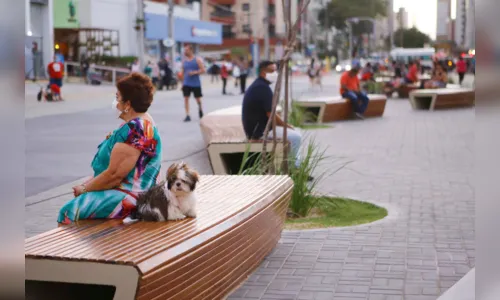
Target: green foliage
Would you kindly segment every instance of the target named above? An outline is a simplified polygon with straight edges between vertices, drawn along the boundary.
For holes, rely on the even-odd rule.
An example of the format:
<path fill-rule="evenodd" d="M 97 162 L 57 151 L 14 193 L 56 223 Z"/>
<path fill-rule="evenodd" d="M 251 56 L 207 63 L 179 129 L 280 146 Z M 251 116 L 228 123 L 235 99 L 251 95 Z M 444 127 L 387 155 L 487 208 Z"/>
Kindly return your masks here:
<path fill-rule="evenodd" d="M 299 106 L 292 100 L 291 110 L 289 111 L 287 123 L 297 128 L 304 128 L 307 122 L 314 122 L 316 121 L 316 117 L 312 113 L 307 111 L 302 107 Z M 285 104 L 280 105 L 283 107 L 284 105 Z"/>
<path fill-rule="evenodd" d="M 363 84 L 363 88 L 365 89 L 368 94 L 383 94 L 383 91 L 384 83 L 380 82 L 377 82 L 369 81 Z"/>
<path fill-rule="evenodd" d="M 311 176 L 320 164 L 326 159 L 325 154 L 326 149 L 320 149 L 318 144 L 312 139 L 307 145 L 306 154 L 298 167 L 291 167 L 290 175 L 294 182 L 294 187 L 289 207 L 291 212 L 296 216 L 301 217 L 307 216 L 311 210 L 318 204 L 318 198 L 314 197 L 313 190 L 320 181 L 324 177 L 325 173 L 315 174 L 315 177 L 311 180 Z"/>
<path fill-rule="evenodd" d="M 326 149 L 320 149 L 318 144 L 314 140 L 310 140 L 306 146 L 306 153 L 298 167 L 295 166 L 295 158 L 290 157 L 288 161 L 290 165 L 289 175 L 294 182 L 294 187 L 290 204 L 289 209 L 293 215 L 302 217 L 307 215 L 317 204 L 317 198 L 313 196 L 313 190 L 323 177 L 325 173 L 315 175 L 313 179 L 309 180 L 311 176 L 320 164 L 326 159 L 325 154 Z M 259 175 L 266 174 L 270 164 L 274 162 L 273 158 L 269 156 L 265 161 L 264 168 L 260 162 L 260 153 L 248 154 L 249 147 L 246 152 L 240 170 L 239 175 Z M 276 174 L 283 174 L 282 170 L 278 167 Z M 257 162 L 251 165 L 247 162 L 251 160 Z M 269 150 L 272 146 L 271 140 L 268 145 Z"/>
<path fill-rule="evenodd" d="M 137 57 L 133 56 L 123 56 L 119 57 L 111 56 L 99 56 L 101 57 L 96 57 L 94 61 L 95 61 L 97 65 L 104 65 L 108 66 L 119 67 L 128 68 L 130 64 L 134 62 Z"/>
<path fill-rule="evenodd" d="M 395 31 L 393 37 L 394 43 L 396 47 L 409 48 L 422 48 L 427 43 L 431 43 L 431 38 L 423 32 L 419 31 L 416 27 L 413 27 L 409 29 L 399 29 Z M 390 42 L 387 38 L 386 42 L 387 46 Z"/>
<path fill-rule="evenodd" d="M 328 3 L 327 7 L 320 10 L 318 18 L 320 24 L 323 28 L 333 26 L 338 30 L 342 30 L 346 28 L 346 24 L 345 23 L 347 19 L 357 17 L 366 17 L 375 18 L 379 16 L 383 17 L 387 15 L 388 0 L 333 0 Z M 353 25 L 353 35 L 359 35 L 365 33 L 372 33 L 372 23 L 368 21 L 361 21 L 358 23 Z"/>
<path fill-rule="evenodd" d="M 331 197 L 317 197 L 317 207 L 312 215 L 305 218 L 291 218 L 287 219 L 285 226 L 286 229 L 298 229 L 321 228 L 346 226 L 350 226 L 368 223 L 381 219 L 387 216 L 387 210 L 383 208 L 370 203 L 343 198 Z"/>

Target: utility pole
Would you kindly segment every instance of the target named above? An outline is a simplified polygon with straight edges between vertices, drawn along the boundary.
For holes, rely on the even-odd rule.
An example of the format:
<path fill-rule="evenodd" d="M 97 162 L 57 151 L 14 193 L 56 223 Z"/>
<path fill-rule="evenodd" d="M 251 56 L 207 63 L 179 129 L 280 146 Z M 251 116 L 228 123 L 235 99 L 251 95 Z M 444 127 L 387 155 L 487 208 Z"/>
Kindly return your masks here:
<path fill-rule="evenodd" d="M 145 41 L 144 40 L 144 26 L 145 22 L 144 11 L 144 5 L 143 0 L 137 0 L 138 14 L 137 19 L 142 21 L 138 22 L 139 28 L 139 29 L 137 33 L 138 53 L 138 58 L 141 71 L 145 67 L 144 60 L 144 52 L 145 54 L 144 45 Z"/>
<path fill-rule="evenodd" d="M 264 28 L 264 56 L 266 60 L 270 60 L 270 54 L 269 27 L 269 16 L 270 18 L 269 11 L 269 7 L 268 0 L 264 0 L 264 18 L 263 22 Z"/>
<path fill-rule="evenodd" d="M 175 69 L 175 51 L 176 43 L 174 37 L 174 18 L 173 14 L 174 8 L 173 0 L 168 0 L 168 18 L 169 22 L 168 29 L 168 35 L 171 45 L 168 52 L 169 53 L 170 61 L 170 66 L 173 71 L 178 71 L 176 70 Z"/>
<path fill-rule="evenodd" d="M 388 10 L 387 14 L 388 18 L 388 27 L 390 44 L 389 47 L 389 53 L 394 47 L 394 17 L 393 4 L 393 0 L 389 0 L 388 3 Z"/>

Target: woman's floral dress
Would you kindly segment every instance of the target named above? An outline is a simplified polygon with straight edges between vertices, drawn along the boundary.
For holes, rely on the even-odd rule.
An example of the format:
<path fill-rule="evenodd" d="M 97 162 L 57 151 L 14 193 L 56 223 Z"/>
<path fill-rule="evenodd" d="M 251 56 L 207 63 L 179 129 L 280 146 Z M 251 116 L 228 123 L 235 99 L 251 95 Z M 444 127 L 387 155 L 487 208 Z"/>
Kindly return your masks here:
<path fill-rule="evenodd" d="M 136 118 L 126 123 L 109 135 L 99 146 L 91 165 L 94 170 L 94 178 L 107 169 L 110 161 L 111 151 L 116 143 L 125 143 L 139 149 L 141 153 L 135 167 L 126 177 L 118 187 L 108 190 L 87 192 L 69 201 L 61 208 L 58 218 L 58 223 L 69 224 L 75 221 L 83 219 L 123 218 L 129 215 L 136 206 L 136 200 L 139 193 L 146 191 L 155 185 L 160 171 L 162 152 L 161 139 L 158 131 L 152 122 L 140 118 Z"/>

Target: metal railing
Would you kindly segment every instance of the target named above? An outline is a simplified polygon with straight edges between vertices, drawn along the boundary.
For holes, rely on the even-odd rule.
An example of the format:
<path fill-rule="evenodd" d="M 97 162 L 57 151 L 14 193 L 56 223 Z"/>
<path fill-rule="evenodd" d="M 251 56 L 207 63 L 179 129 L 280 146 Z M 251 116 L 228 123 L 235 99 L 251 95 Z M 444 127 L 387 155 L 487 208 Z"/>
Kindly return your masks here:
<path fill-rule="evenodd" d="M 125 68 L 105 66 L 99 65 L 91 65 L 88 71 L 87 76 L 94 75 L 98 75 L 102 83 L 115 85 L 117 80 L 126 75 L 130 73 L 130 70 Z M 84 73 L 79 62 L 66 61 L 64 64 L 65 70 L 65 81 L 69 81 L 70 78 L 79 78 L 81 82 L 85 82 Z"/>

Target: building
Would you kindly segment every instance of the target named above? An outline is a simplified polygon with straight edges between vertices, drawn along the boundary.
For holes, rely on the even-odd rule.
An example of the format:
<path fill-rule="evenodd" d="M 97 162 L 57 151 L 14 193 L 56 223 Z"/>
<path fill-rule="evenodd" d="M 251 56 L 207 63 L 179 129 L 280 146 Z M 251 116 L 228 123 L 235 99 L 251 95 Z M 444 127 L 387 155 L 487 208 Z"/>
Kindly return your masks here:
<path fill-rule="evenodd" d="M 452 34 L 451 11 L 451 0 L 437 0 L 437 13 L 436 42 L 443 42 L 453 40 L 454 38 Z"/>
<path fill-rule="evenodd" d="M 466 33 L 466 46 L 470 49 L 475 49 L 475 0 L 469 0 L 467 1 L 468 5 L 467 14 Z"/>
<path fill-rule="evenodd" d="M 45 77 L 45 67 L 52 59 L 54 53 L 53 46 L 53 0 L 25 0 L 25 25 L 26 29 L 25 36 L 25 78 L 33 78 L 36 73 L 37 77 Z"/>
<path fill-rule="evenodd" d="M 222 24 L 215 22 L 200 20 L 201 10 L 199 1 L 185 1 L 178 0 L 179 5 L 174 6 L 173 17 L 174 15 L 173 38 L 175 42 L 175 50 L 177 58 L 181 51 L 183 43 L 193 44 L 196 52 L 199 52 L 201 45 L 218 45 L 222 44 L 223 30 Z M 163 1 L 145 1 L 146 5 L 144 9 L 145 26 L 146 28 L 145 32 L 146 42 L 148 46 L 148 53 L 152 56 L 163 57 L 167 49 L 165 44 L 169 38 L 169 29 L 170 23 L 168 13 L 168 5 Z"/>
<path fill-rule="evenodd" d="M 394 18 L 395 30 L 397 30 L 401 28 L 404 29 L 408 29 L 409 27 L 409 18 L 408 13 L 405 8 L 401 7 L 402 8 L 399 8 L 398 12 L 394 13 Z"/>
<path fill-rule="evenodd" d="M 222 24 L 222 34 L 223 40 L 221 45 L 203 45 L 203 50 L 209 52 L 230 52 L 236 55 L 247 55 L 252 52 L 251 47 L 255 39 L 258 46 L 258 52 L 263 56 L 264 46 L 264 37 L 267 29 L 269 33 L 270 47 L 270 55 L 273 59 L 280 51 L 281 46 L 284 40 L 286 29 L 283 20 L 282 0 L 201 0 L 201 19 L 204 21 L 210 21 Z M 292 1 L 292 20 L 297 19 L 297 11 L 298 1 Z M 267 14 L 269 17 L 268 27 L 266 29 L 265 20 Z"/>
<path fill-rule="evenodd" d="M 456 0 L 456 15 L 455 22 L 454 39 L 457 45 L 458 46 L 465 49 L 473 49 L 474 47 L 475 34 L 474 5 L 475 0 Z"/>

